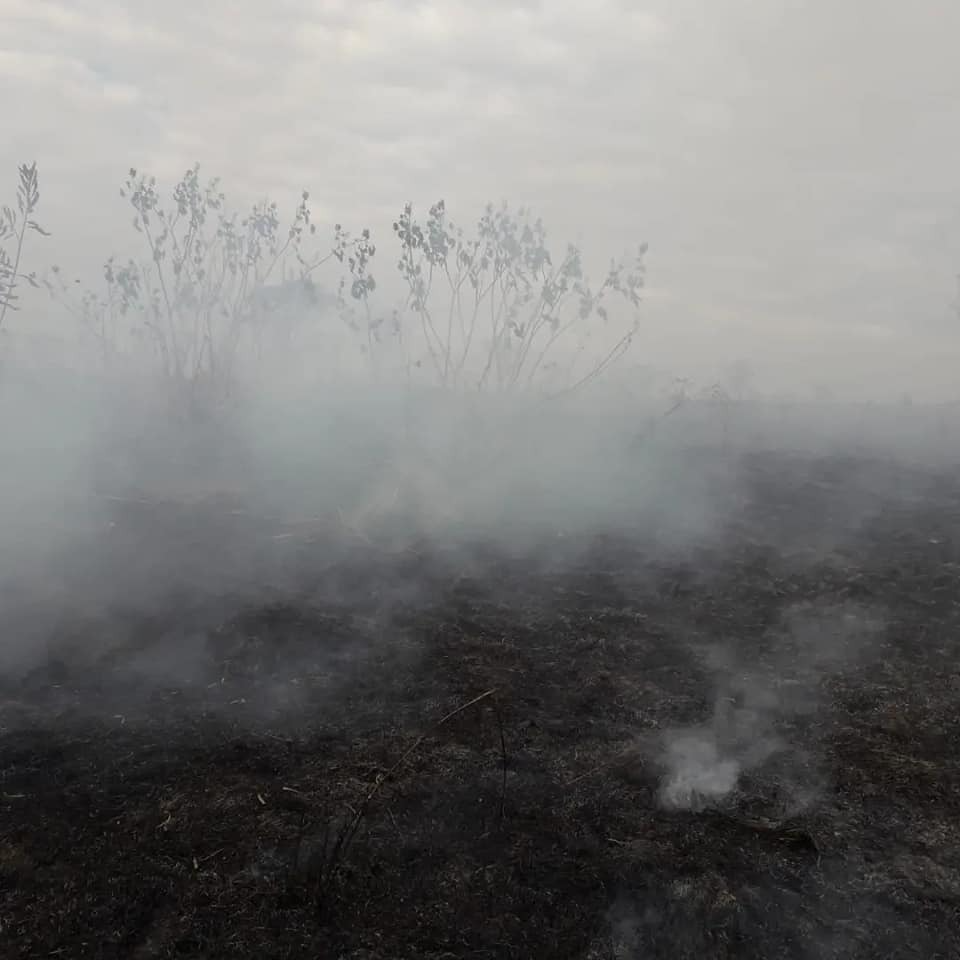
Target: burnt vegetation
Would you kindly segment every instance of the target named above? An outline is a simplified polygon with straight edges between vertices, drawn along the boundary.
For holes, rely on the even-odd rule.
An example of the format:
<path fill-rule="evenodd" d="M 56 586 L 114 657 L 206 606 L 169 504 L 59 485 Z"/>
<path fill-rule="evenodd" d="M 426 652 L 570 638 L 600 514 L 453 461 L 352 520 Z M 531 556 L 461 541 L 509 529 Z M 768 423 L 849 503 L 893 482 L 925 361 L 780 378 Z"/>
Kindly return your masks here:
<path fill-rule="evenodd" d="M 774 546 L 770 523 L 819 514 L 828 525 L 837 487 L 849 482 L 837 465 L 807 465 L 804 481 L 771 457 L 744 466 L 751 497 L 721 549 L 665 558 L 651 539 L 609 536 L 589 542 L 552 541 L 519 556 L 412 544 L 399 553 L 319 535 L 298 547 L 296 586 L 260 601 L 180 591 L 148 612 L 100 611 L 84 620 L 67 609 L 51 631 L 44 663 L 3 678 L 0 911 L 10 956 L 422 956 L 846 956 L 947 957 L 955 952 L 960 891 L 960 772 L 954 754 L 958 620 L 960 486 L 931 478 L 929 498 L 913 508 L 880 503 L 875 517 L 830 560 L 802 563 L 804 540 L 826 532 L 813 523 L 794 533 L 793 557 Z M 820 632 L 832 630 L 832 609 L 883 608 L 883 626 L 864 657 L 808 681 L 816 710 L 773 707 L 765 730 L 778 740 L 723 798 L 684 808 L 661 803 L 663 731 L 702 724 L 716 707 L 717 681 L 702 652 L 734 645 L 744 672 L 775 664 L 777 682 L 803 684 L 783 646 L 788 612 L 821 611 Z M 139 517 L 139 543 L 166 517 Z M 234 532 L 232 550 L 256 553 L 258 544 Z"/>

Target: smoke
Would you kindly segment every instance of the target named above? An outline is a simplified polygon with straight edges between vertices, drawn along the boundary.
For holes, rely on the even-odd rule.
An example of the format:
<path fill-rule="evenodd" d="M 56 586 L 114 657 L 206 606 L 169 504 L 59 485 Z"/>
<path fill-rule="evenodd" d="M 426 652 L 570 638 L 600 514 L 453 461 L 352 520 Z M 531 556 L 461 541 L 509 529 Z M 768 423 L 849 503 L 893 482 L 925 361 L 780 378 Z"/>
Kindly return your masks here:
<path fill-rule="evenodd" d="M 669 773 L 660 791 L 660 802 L 666 809 L 692 809 L 718 801 L 730 795 L 737 786 L 742 768 L 741 763 L 736 759 L 723 757 L 716 741 L 716 731 L 712 730 L 707 733 L 696 730 L 678 731 L 668 738 L 665 747 L 665 760 Z"/>
<path fill-rule="evenodd" d="M 217 614 L 284 593 L 351 600 L 352 583 L 332 572 L 374 545 L 394 558 L 414 545 L 443 555 L 446 570 L 469 568 L 473 546 L 480 541 L 508 555 L 538 557 L 529 564 L 577 563 L 577 547 L 599 534 L 629 535 L 663 554 L 724 543 L 730 520 L 751 496 L 743 471 L 744 455 L 759 449 L 827 454 L 876 426 L 870 449 L 910 457 L 942 449 L 939 414 L 912 410 L 902 428 L 895 409 L 838 408 L 825 418 L 818 409 L 782 411 L 757 399 L 734 403 L 696 395 L 677 408 L 673 392 L 653 385 L 631 391 L 627 367 L 568 396 L 445 390 L 391 374 L 346 370 L 294 340 L 241 365 L 228 404 L 189 409 L 170 384 L 135 367 L 111 375 L 85 362 L 7 365 L 0 387 L 0 437 L 6 460 L 0 483 L 0 585 L 8 597 L 0 658 L 7 667 L 27 669 L 48 657 L 49 638 L 78 623 L 108 621 L 113 613 L 142 616 L 208 596 Z M 777 749 L 775 729 L 783 694 L 762 677 L 740 682 L 731 668 L 718 685 L 714 716 L 703 730 L 680 731 L 666 748 L 665 804 L 684 804 L 684 797 L 724 795 L 741 774 Z M 427 602 L 435 588 L 426 578 L 386 571 L 376 605 L 387 624 L 390 604 Z M 851 536 L 889 493 L 904 497 L 909 489 L 869 489 L 847 490 L 837 536 Z M 207 624 L 200 615 L 171 629 L 192 637 Z M 195 670 L 192 652 L 180 667 L 157 666 L 158 675 Z M 752 751 L 732 744 L 752 739 Z"/>
<path fill-rule="evenodd" d="M 799 771 L 801 756 L 810 745 L 791 741 L 788 731 L 793 721 L 814 716 L 822 706 L 823 684 L 846 669 L 852 668 L 879 638 L 883 625 L 878 612 L 849 604 L 822 603 L 789 606 L 777 630 L 772 633 L 764 664 L 745 663 L 729 645 L 702 652 L 715 681 L 711 716 L 705 723 L 663 732 L 659 763 L 663 770 L 658 796 L 661 807 L 673 810 L 700 810 L 742 801 L 744 777 L 759 771 L 774 758 L 787 757 L 776 773 L 775 795 L 772 799 L 777 816 L 794 816 L 816 799 L 808 771 Z M 791 754 L 798 768 L 791 772 Z"/>

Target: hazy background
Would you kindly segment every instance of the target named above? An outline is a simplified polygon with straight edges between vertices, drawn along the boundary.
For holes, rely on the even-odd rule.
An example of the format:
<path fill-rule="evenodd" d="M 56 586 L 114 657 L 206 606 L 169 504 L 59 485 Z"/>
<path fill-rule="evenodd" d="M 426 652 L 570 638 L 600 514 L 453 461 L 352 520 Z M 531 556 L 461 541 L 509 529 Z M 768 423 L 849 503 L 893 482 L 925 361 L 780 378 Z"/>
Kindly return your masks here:
<path fill-rule="evenodd" d="M 0 0 L 0 84 L 6 105 L 0 157 L 6 203 L 13 199 L 17 162 L 37 159 L 41 176 L 41 219 L 54 239 L 31 244 L 28 267 L 56 263 L 95 282 L 107 254 L 140 252 L 119 187 L 130 165 L 156 175 L 166 189 L 196 160 L 206 175 L 219 175 L 234 206 L 267 196 L 293 207 L 299 190 L 309 186 L 318 220 L 372 227 L 384 254 L 374 268 L 380 281 L 393 269 L 391 222 L 407 198 L 423 207 L 443 196 L 454 219 L 471 225 L 487 200 L 534 205 L 555 240 L 576 239 L 599 270 L 628 243 L 650 241 L 648 303 L 632 362 L 653 362 L 679 375 L 710 378 L 730 363 L 747 360 L 765 389 L 828 389 L 837 395 L 953 399 L 960 353 L 954 279 L 960 264 L 959 6 L 950 0 L 842 0 L 696 0 L 515 2 L 278 0 L 272 4 L 123 0 Z M 26 310 L 12 318 L 14 329 L 67 321 L 37 292 L 27 291 Z"/>

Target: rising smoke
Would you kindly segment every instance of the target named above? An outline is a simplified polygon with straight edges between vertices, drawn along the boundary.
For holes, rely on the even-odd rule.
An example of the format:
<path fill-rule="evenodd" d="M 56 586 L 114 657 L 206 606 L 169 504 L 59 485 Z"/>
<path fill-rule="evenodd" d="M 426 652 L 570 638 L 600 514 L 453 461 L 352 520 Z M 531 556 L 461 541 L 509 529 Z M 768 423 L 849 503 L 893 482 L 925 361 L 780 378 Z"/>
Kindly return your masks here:
<path fill-rule="evenodd" d="M 795 815 L 815 799 L 812 783 L 789 777 L 790 754 L 802 746 L 791 741 L 788 730 L 792 721 L 815 714 L 823 705 L 823 685 L 855 666 L 882 640 L 883 621 L 880 610 L 827 603 L 790 606 L 769 639 L 769 656 L 764 664 L 746 663 L 737 656 L 735 645 L 713 647 L 702 654 L 714 682 L 713 706 L 710 718 L 702 724 L 665 731 L 661 738 L 659 803 L 667 810 L 698 810 L 736 802 L 743 776 L 759 771 L 772 758 L 786 755 L 787 764 L 778 770 L 779 784 L 787 787 L 787 794 L 776 798 L 780 816 Z"/>

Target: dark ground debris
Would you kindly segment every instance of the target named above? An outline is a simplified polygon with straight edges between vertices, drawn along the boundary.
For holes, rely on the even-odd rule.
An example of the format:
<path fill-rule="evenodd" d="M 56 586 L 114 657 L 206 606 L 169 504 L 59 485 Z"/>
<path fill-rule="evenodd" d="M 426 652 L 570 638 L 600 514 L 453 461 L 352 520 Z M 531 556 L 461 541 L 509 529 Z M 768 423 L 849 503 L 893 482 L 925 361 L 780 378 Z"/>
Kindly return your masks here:
<path fill-rule="evenodd" d="M 723 537 L 682 549 L 645 537 L 555 538 L 523 553 L 424 546 L 397 551 L 322 535 L 286 541 L 287 586 L 256 597 L 237 583 L 200 590 L 192 572 L 162 605 L 97 604 L 49 613 L 42 659 L 0 676 L 0 954 L 6 958 L 499 958 L 638 958 L 773 957 L 956 958 L 960 952 L 960 478 L 899 475 L 893 466 L 829 461 L 802 464 L 770 456 L 744 461 L 744 501 L 727 518 Z M 70 567 L 72 596 L 86 577 L 162 578 L 158 558 L 194 537 L 190 563 L 208 567 L 265 536 L 255 525 L 149 513 L 120 519 L 97 570 Z M 665 731 L 710 723 L 746 766 L 732 795 L 684 809 L 663 805 Z M 7 636 L 24 620 L 12 598 L 3 609 Z M 861 484 L 883 472 L 887 480 L 870 501 Z"/>

